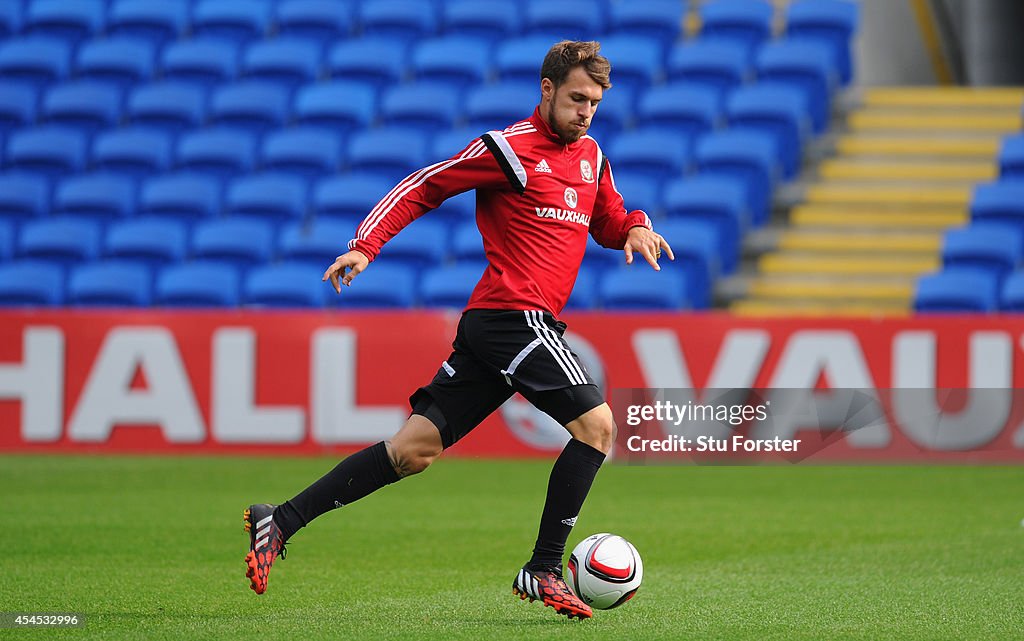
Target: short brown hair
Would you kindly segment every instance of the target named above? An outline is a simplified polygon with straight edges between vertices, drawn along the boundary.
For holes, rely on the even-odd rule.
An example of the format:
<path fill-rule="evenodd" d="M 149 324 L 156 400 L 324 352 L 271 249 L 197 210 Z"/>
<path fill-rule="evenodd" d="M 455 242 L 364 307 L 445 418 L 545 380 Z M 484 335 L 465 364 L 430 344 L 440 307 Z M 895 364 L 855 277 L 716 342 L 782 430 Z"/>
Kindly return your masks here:
<path fill-rule="evenodd" d="M 557 88 L 565 81 L 572 68 L 582 66 L 591 78 L 605 90 L 611 87 L 610 77 L 611 65 L 607 58 L 599 54 L 600 48 L 600 43 L 596 41 L 574 41 L 564 40 L 553 45 L 543 60 L 540 73 L 542 79 L 548 77 Z"/>

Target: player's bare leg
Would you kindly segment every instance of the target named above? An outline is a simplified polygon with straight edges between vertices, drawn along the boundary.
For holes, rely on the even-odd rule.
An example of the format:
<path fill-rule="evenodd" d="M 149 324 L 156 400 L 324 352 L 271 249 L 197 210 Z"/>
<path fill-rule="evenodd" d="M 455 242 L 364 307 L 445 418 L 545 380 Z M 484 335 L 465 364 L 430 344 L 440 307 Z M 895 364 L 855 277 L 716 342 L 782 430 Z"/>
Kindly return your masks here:
<path fill-rule="evenodd" d="M 294 498 L 282 505 L 264 504 L 251 505 L 243 513 L 245 529 L 250 535 L 250 547 L 245 559 L 247 577 L 254 592 L 262 595 L 266 590 L 271 568 L 276 559 L 285 557 L 285 542 L 299 529 L 321 514 L 351 503 L 388 484 L 425 470 L 443 451 L 442 441 L 438 430 L 429 419 L 414 413 L 390 441 L 379 443 L 354 454 L 340 463 L 331 471 Z"/>

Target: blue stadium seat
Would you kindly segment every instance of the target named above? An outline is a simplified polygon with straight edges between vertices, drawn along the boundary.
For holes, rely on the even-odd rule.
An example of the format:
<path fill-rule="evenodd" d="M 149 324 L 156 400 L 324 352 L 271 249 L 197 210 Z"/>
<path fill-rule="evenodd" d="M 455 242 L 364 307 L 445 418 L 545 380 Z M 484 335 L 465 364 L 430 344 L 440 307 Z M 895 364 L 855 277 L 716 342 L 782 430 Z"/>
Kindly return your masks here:
<path fill-rule="evenodd" d="M 342 308 L 408 309 L 415 306 L 417 297 L 416 282 L 416 274 L 413 268 L 407 266 L 374 262 L 372 266 L 360 274 L 350 287 L 343 287 L 340 296 L 329 290 L 328 294 L 331 302 Z"/>
<path fill-rule="evenodd" d="M 247 272 L 243 285 L 243 304 L 250 306 L 286 308 L 317 308 L 325 306 L 330 289 L 328 285 L 321 281 L 323 269 L 301 264 L 283 263 L 263 266 Z"/>
<path fill-rule="evenodd" d="M 49 205 L 50 191 L 46 179 L 32 173 L 14 170 L 0 174 L 0 219 L 16 223 L 29 219 L 37 218 L 47 213 Z"/>
<path fill-rule="evenodd" d="M 477 0 L 449 0 L 443 4 L 443 16 L 444 30 L 450 34 L 477 38 L 486 42 L 500 42 L 518 33 L 521 29 L 522 19 L 519 8 L 515 0 L 492 1 L 483 4 Z"/>
<path fill-rule="evenodd" d="M 624 200 L 626 210 L 630 211 L 639 209 L 648 213 L 650 217 L 655 218 L 659 216 L 664 207 L 661 193 L 662 189 L 661 181 L 645 172 L 614 169 L 613 174 L 615 187 L 622 196 Z"/>
<path fill-rule="evenodd" d="M 540 82 L 540 67 L 544 57 L 554 43 L 549 37 L 535 35 L 506 40 L 499 44 L 495 60 L 495 65 L 499 78 L 504 81 L 520 81 L 533 83 L 536 88 Z"/>
<path fill-rule="evenodd" d="M 1017 313 L 1024 312 L 1024 270 L 1018 270 L 1008 275 L 1003 283 L 1000 294 L 1000 310 Z"/>
<path fill-rule="evenodd" d="M 658 273 L 643 263 L 609 271 L 602 276 L 599 286 L 599 297 L 605 310 L 626 310 L 637 309 L 660 310 L 674 310 L 685 309 L 689 307 L 685 278 L 681 273 L 665 270 Z"/>
<path fill-rule="evenodd" d="M 294 116 L 297 123 L 326 127 L 343 134 L 359 129 L 368 128 L 376 117 L 377 109 L 375 91 L 368 85 L 344 81 L 335 81 L 327 83 L 319 83 L 302 88 L 296 96 L 294 107 Z"/>
<path fill-rule="evenodd" d="M 790 86 L 767 82 L 761 82 L 753 86 L 738 88 L 727 98 L 726 113 L 730 128 L 736 129 L 764 131 L 772 135 L 775 139 L 784 178 L 792 178 L 797 174 L 801 164 L 803 140 L 810 134 L 810 118 L 805 96 L 798 90 Z"/>
<path fill-rule="evenodd" d="M 624 263 L 624 255 L 621 250 L 611 250 L 600 245 L 594 240 L 593 236 L 588 236 L 582 264 L 587 267 L 600 270 L 605 270 L 609 268 L 614 268 Z"/>
<path fill-rule="evenodd" d="M 831 111 L 831 94 L 838 85 L 838 71 L 830 48 L 820 41 L 808 41 L 789 39 L 766 44 L 760 49 L 756 57 L 756 70 L 760 80 L 791 85 L 801 90 L 805 94 L 810 112 L 811 122 L 816 133 L 821 133 L 828 127 Z"/>
<path fill-rule="evenodd" d="M 113 224 L 107 229 L 103 255 L 108 258 L 145 265 L 149 268 L 161 267 L 183 261 L 187 254 L 187 228 L 183 222 L 167 219 L 142 217 L 135 219 L 120 221 Z"/>
<path fill-rule="evenodd" d="M 420 286 L 420 299 L 423 306 L 430 307 L 444 307 L 463 308 L 467 303 L 473 290 L 483 274 L 484 268 L 483 264 L 474 264 L 464 263 L 451 266 L 436 267 L 427 271 L 423 274 Z"/>
<path fill-rule="evenodd" d="M 14 251 L 16 234 L 14 221 L 5 218 L 0 215 L 0 264 L 9 260 L 14 256 Z"/>
<path fill-rule="evenodd" d="M 409 43 L 428 37 L 435 33 L 438 27 L 438 18 L 435 5 L 431 2 L 423 2 L 419 0 L 362 0 L 360 20 L 364 34 L 373 37 L 382 37 Z"/>
<path fill-rule="evenodd" d="M 101 0 L 78 0 L 71 2 L 64 0 L 33 0 L 27 7 L 24 24 L 25 33 L 59 38 L 73 45 L 103 30 L 105 14 L 105 3 Z"/>
<path fill-rule="evenodd" d="M 605 92 L 592 121 L 588 133 L 602 144 L 609 143 L 614 135 L 633 126 L 637 109 L 636 93 L 625 87 L 616 86 Z M 534 82 L 534 106 L 539 102 L 539 92 Z"/>
<path fill-rule="evenodd" d="M 147 307 L 151 301 L 151 275 L 148 268 L 131 262 L 107 261 L 77 267 L 70 270 L 66 301 L 71 305 L 93 307 Z"/>
<path fill-rule="evenodd" d="M 279 257 L 292 263 L 304 263 L 324 270 L 335 261 L 336 257 L 347 252 L 347 243 L 353 236 L 355 229 L 349 224 L 335 220 L 318 218 L 313 220 L 310 224 L 292 223 L 285 226 L 281 235 L 279 247 Z"/>
<path fill-rule="evenodd" d="M 659 180 L 681 177 L 690 160 L 691 154 L 692 139 L 684 134 L 661 127 L 651 127 L 624 132 L 616 137 L 607 150 L 608 157 L 616 169 L 631 172 L 644 172 Z"/>
<path fill-rule="evenodd" d="M 155 48 L 151 42 L 136 37 L 121 36 L 110 38 L 92 40 L 85 43 L 79 48 L 76 60 L 76 70 L 79 77 L 116 84 L 122 90 L 134 84 L 146 81 L 152 76 L 154 70 Z"/>
<path fill-rule="evenodd" d="M 709 221 L 694 219 L 659 220 L 654 229 L 664 237 L 672 248 L 675 260 L 667 260 L 664 254 L 659 263 L 663 271 L 678 271 L 684 274 L 691 303 L 694 309 L 706 309 L 711 306 L 713 282 L 720 272 L 718 252 L 719 242 L 719 233 L 714 224 Z"/>
<path fill-rule="evenodd" d="M 0 78 L 6 83 L 12 81 L 28 83 L 38 88 L 66 77 L 70 68 L 71 48 L 68 44 L 58 39 L 46 37 L 18 37 L 0 42 Z"/>
<path fill-rule="evenodd" d="M 771 37 L 774 8 L 765 0 L 717 0 L 713 2 L 701 3 L 700 14 L 702 26 L 701 37 L 719 37 L 736 41 L 752 49 Z"/>
<path fill-rule="evenodd" d="M 737 179 L 718 176 L 698 176 L 671 183 L 665 191 L 666 211 L 670 218 L 696 219 L 713 222 L 719 232 L 719 252 L 723 274 L 730 274 L 735 271 L 739 260 L 740 240 L 748 224 L 749 215 L 746 209 L 746 198 L 745 185 Z"/>
<path fill-rule="evenodd" d="M 664 76 L 664 49 L 658 41 L 640 36 L 624 35 L 617 35 L 601 39 L 601 54 L 607 57 L 612 63 L 612 82 L 616 89 L 626 88 L 636 91 L 641 91 L 661 81 Z"/>
<path fill-rule="evenodd" d="M 423 217 L 414 221 L 384 245 L 378 258 L 390 264 L 402 264 L 422 270 L 442 264 L 446 258 L 450 231 L 448 226 L 444 222 L 427 217 Z"/>
<path fill-rule="evenodd" d="M 23 14 L 21 2 L 7 2 L 0 5 L 0 38 L 4 39 L 9 38 L 20 31 Z"/>
<path fill-rule="evenodd" d="M 738 177 L 748 185 L 748 204 L 754 224 L 759 226 L 767 220 L 771 206 L 773 186 L 779 171 L 775 141 L 769 134 L 755 131 L 727 130 L 708 134 L 698 140 L 694 156 L 697 170 L 703 175 L 722 175 Z"/>
<path fill-rule="evenodd" d="M 656 127 L 668 132 L 677 132 L 691 137 L 708 132 L 716 128 L 721 118 L 721 108 L 717 91 L 703 85 L 684 83 L 674 83 L 650 89 L 644 94 L 639 103 L 638 118 L 638 125 Z"/>
<path fill-rule="evenodd" d="M 269 134 L 264 138 L 261 155 L 262 165 L 265 170 L 294 174 L 309 180 L 337 172 L 342 162 L 341 149 L 341 138 L 332 129 L 309 126 L 302 126 L 283 129 Z"/>
<path fill-rule="evenodd" d="M 243 54 L 242 66 L 243 74 L 250 78 L 271 82 L 292 90 L 302 84 L 313 82 L 318 78 L 320 72 L 321 56 L 320 46 L 311 41 L 298 38 L 280 37 L 275 39 L 252 43 Z"/>
<path fill-rule="evenodd" d="M 81 170 L 84 166 L 86 158 L 86 140 L 83 134 L 67 127 L 52 125 L 21 129 L 13 132 L 7 142 L 6 164 L 16 166 L 20 169 L 42 174 L 52 178 Z"/>
<path fill-rule="evenodd" d="M 469 219 L 458 223 L 453 227 L 451 252 L 454 259 L 459 262 L 469 261 L 478 262 L 486 260 L 482 238 L 475 221 Z"/>
<path fill-rule="evenodd" d="M 121 113 L 121 93 L 106 83 L 87 80 L 81 80 L 53 86 L 45 93 L 40 110 L 40 117 L 50 123 L 73 128 L 90 135 L 100 128 L 114 126 L 118 123 Z"/>
<path fill-rule="evenodd" d="M 350 138 L 347 155 L 352 170 L 378 173 L 396 181 L 425 166 L 427 159 L 427 142 L 425 136 L 419 131 L 406 128 L 393 128 L 389 127 L 359 132 Z"/>
<path fill-rule="evenodd" d="M 482 127 L 485 123 L 481 120 L 476 126 L 472 125 L 458 128 L 438 133 L 433 139 L 430 146 L 430 161 L 438 161 L 448 159 L 464 151 L 479 138 L 481 134 L 496 127 Z"/>
<path fill-rule="evenodd" d="M 133 178 L 146 177 L 165 170 L 170 166 L 171 154 L 171 138 L 169 134 L 158 129 L 146 127 L 123 127 L 98 134 L 93 143 L 92 158 L 94 164 L 97 168 L 125 174 Z"/>
<path fill-rule="evenodd" d="M 173 133 L 200 126 L 205 118 L 205 108 L 206 102 L 204 92 L 201 88 L 184 82 L 170 81 L 138 86 L 129 95 L 126 111 L 127 118 L 134 124 L 154 127 Z"/>
<path fill-rule="evenodd" d="M 221 186 L 218 180 L 208 175 L 184 172 L 160 175 L 146 180 L 140 189 L 139 206 L 140 213 L 176 219 L 189 223 L 211 218 L 220 213 Z"/>
<path fill-rule="evenodd" d="M 415 82 L 399 85 L 385 92 L 381 100 L 380 116 L 383 124 L 391 126 L 408 127 L 420 130 L 426 134 L 441 130 L 451 129 L 460 114 L 462 102 L 449 86 L 435 82 Z"/>
<path fill-rule="evenodd" d="M 450 225 L 456 224 L 466 221 L 471 221 L 475 220 L 476 207 L 476 193 L 474 189 L 448 198 L 435 210 L 430 215 L 435 218 L 446 222 Z"/>
<path fill-rule="evenodd" d="M 197 260 L 222 262 L 240 269 L 244 272 L 269 262 L 274 255 L 274 228 L 269 222 L 239 218 L 228 218 L 208 221 L 196 225 L 192 239 L 192 256 Z"/>
<path fill-rule="evenodd" d="M 100 255 L 101 233 L 100 226 L 92 221 L 79 218 L 52 217 L 28 222 L 22 226 L 18 240 L 17 253 L 20 258 L 46 260 L 65 267 L 91 261 Z"/>
<path fill-rule="evenodd" d="M 347 222 L 362 221 L 395 185 L 394 181 L 379 175 L 353 172 L 321 180 L 315 187 L 312 200 L 312 206 L 318 219 L 325 217 L 341 219 Z"/>
<path fill-rule="evenodd" d="M 474 38 L 455 36 L 449 36 L 421 41 L 412 49 L 411 66 L 412 75 L 418 80 L 440 83 L 450 88 L 451 91 L 458 91 L 484 83 L 490 70 L 491 46 L 487 43 Z"/>
<path fill-rule="evenodd" d="M 354 3 L 332 0 L 284 0 L 277 5 L 276 21 L 279 34 L 290 37 L 301 38 L 314 42 L 321 46 L 346 39 L 352 31 L 354 20 L 352 11 Z"/>
<path fill-rule="evenodd" d="M 32 260 L 7 262 L 0 264 L 0 307 L 47 306 L 60 306 L 64 301 L 65 278 L 61 267 L 51 262 Z"/>
<path fill-rule="evenodd" d="M 1024 232 L 1019 228 L 1003 224 L 983 223 L 961 228 L 947 230 L 944 236 L 942 250 L 943 269 L 972 268 L 994 275 L 1000 283 L 1021 261 L 1024 250 Z"/>
<path fill-rule="evenodd" d="M 669 57 L 667 68 L 667 76 L 670 81 L 680 81 L 709 85 L 723 92 L 733 89 L 743 84 L 752 74 L 751 62 L 748 53 L 744 47 L 728 40 L 720 40 L 705 38 L 696 40 L 674 47 Z"/>
<path fill-rule="evenodd" d="M 636 36 L 657 41 L 664 47 L 669 45 L 679 37 L 684 15 L 684 4 L 676 0 L 631 0 L 626 2 L 615 2 L 611 4 L 609 29 L 613 34 Z"/>
<path fill-rule="evenodd" d="M 798 0 L 790 3 L 786 10 L 787 35 L 791 37 L 821 39 L 829 44 L 838 63 L 841 83 L 845 85 L 849 83 L 853 75 L 851 50 L 851 39 L 858 23 L 858 4 L 847 0 Z"/>
<path fill-rule="evenodd" d="M 467 126 L 475 131 L 474 136 L 490 130 L 501 130 L 508 126 L 529 116 L 539 100 L 539 91 L 536 83 L 513 82 L 484 85 L 470 90 L 465 101 Z M 466 137 L 463 147 L 471 139 Z"/>
<path fill-rule="evenodd" d="M 1019 134 L 1014 136 L 1009 136 L 1003 139 L 999 155 L 1000 178 L 1004 180 L 1009 179 L 1020 180 L 1024 180 L 1024 134 Z"/>
<path fill-rule="evenodd" d="M 920 277 L 916 283 L 913 307 L 915 311 L 925 313 L 945 313 L 958 312 L 963 313 L 990 312 L 995 310 L 998 302 L 998 281 L 995 276 L 978 270 L 962 269 L 947 269 Z"/>
<path fill-rule="evenodd" d="M 599 302 L 598 293 L 598 279 L 596 271 L 586 266 L 582 266 L 577 274 L 573 289 L 565 306 L 567 310 L 590 310 L 596 308 Z"/>
<path fill-rule="evenodd" d="M 149 0 L 118 0 L 110 5 L 107 27 L 111 35 L 135 37 L 144 39 L 160 46 L 176 39 L 187 30 L 189 23 L 189 13 L 190 5 L 187 0 L 164 0 L 160 2 Z"/>
<path fill-rule="evenodd" d="M 20 84 L 16 82 L 6 82 L 0 94 L 0 133 L 6 133 L 14 129 L 31 125 L 35 122 L 38 96 L 34 88 L 28 84 Z"/>
<path fill-rule="evenodd" d="M 87 218 L 103 223 L 133 214 L 135 209 L 135 185 L 132 179 L 123 175 L 110 172 L 92 174 L 79 174 L 65 178 L 57 184 L 53 197 L 53 209 L 55 213 Z"/>
<path fill-rule="evenodd" d="M 239 303 L 239 282 L 238 271 L 232 266 L 217 262 L 196 261 L 167 267 L 158 275 L 154 291 L 154 303 L 163 307 L 236 307 Z"/>
<path fill-rule="evenodd" d="M 267 220 L 274 223 L 289 222 L 303 218 L 306 214 L 307 200 L 307 185 L 305 180 L 295 176 L 277 172 L 266 172 L 239 177 L 230 182 L 227 188 L 225 199 L 225 209 L 231 215 Z"/>
<path fill-rule="evenodd" d="M 251 171 L 256 163 L 256 137 L 251 133 L 230 127 L 214 127 L 195 130 L 182 136 L 177 144 L 176 163 L 179 168 L 206 173 L 222 179 L 229 178 Z"/>
<path fill-rule="evenodd" d="M 160 63 L 163 78 L 169 80 L 177 80 L 199 85 L 209 89 L 233 80 L 238 75 L 239 65 L 238 45 L 230 41 L 212 38 L 196 38 L 171 42 L 162 52 Z"/>
<path fill-rule="evenodd" d="M 288 91 L 270 82 L 257 80 L 246 80 L 221 87 L 213 92 L 210 104 L 210 119 L 213 123 L 240 128 L 260 135 L 270 129 L 280 127 L 287 121 L 290 109 Z"/>
<path fill-rule="evenodd" d="M 405 53 L 407 48 L 403 43 L 383 38 L 364 38 L 345 40 L 332 47 L 328 55 L 328 68 L 331 76 L 337 80 L 369 84 L 379 90 L 400 82 L 405 72 L 407 61 Z"/>
<path fill-rule="evenodd" d="M 193 9 L 192 30 L 194 35 L 222 38 L 238 43 L 245 43 L 263 38 L 267 32 L 271 22 L 271 3 L 266 0 L 248 0 L 244 3 L 233 0 L 200 0 Z"/>
<path fill-rule="evenodd" d="M 1024 230 L 1024 181 L 1010 180 L 976 185 L 974 191 L 970 207 L 972 221 L 997 222 L 1005 223 Z"/>
<path fill-rule="evenodd" d="M 529 0 L 525 10 L 525 32 L 531 35 L 544 37 L 550 40 L 549 46 L 560 40 L 593 40 L 605 31 L 605 18 L 604 11 L 596 10 L 592 0 L 562 0 L 558 3 L 547 0 Z M 539 68 L 540 57 L 537 62 Z"/>

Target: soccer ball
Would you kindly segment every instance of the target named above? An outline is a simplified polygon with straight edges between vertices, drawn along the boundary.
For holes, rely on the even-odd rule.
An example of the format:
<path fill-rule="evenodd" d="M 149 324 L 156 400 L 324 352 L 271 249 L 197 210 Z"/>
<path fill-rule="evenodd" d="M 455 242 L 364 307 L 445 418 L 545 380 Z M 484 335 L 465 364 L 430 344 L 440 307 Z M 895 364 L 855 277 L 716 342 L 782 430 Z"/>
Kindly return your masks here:
<path fill-rule="evenodd" d="M 631 543 L 619 536 L 607 533 L 599 533 L 587 537 L 574 548 L 568 562 L 569 585 L 575 594 L 594 609 L 610 609 L 620 606 L 635 595 L 641 583 L 643 575 L 643 565 L 639 553 Z"/>

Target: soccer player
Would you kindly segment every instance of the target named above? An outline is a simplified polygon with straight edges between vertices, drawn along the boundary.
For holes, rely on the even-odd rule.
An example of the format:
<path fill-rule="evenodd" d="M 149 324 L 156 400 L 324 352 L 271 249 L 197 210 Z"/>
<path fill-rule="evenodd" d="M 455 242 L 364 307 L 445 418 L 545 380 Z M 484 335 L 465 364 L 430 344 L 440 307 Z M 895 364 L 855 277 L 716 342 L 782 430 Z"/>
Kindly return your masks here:
<path fill-rule="evenodd" d="M 674 260 L 670 245 L 654 231 L 644 211 L 626 212 L 607 159 L 594 139 L 585 135 L 605 90 L 610 87 L 610 65 L 595 42 L 562 41 L 552 46 L 541 66 L 540 103 L 531 116 L 500 131 L 489 131 L 471 142 L 460 154 L 412 173 L 389 192 L 357 228 L 355 238 L 322 277 L 339 293 L 369 267 L 387 241 L 412 221 L 458 193 L 476 189 L 477 221 L 489 262 L 459 322 L 452 352 L 430 383 L 410 395 L 411 416 L 394 437 L 353 454 L 292 499 L 280 505 L 255 504 L 243 514 L 251 538 L 246 563 L 252 590 L 262 595 L 275 557 L 284 557 L 286 540 L 321 514 L 357 501 L 381 487 L 422 471 L 516 392 L 563 425 L 572 437 L 553 465 L 532 558 L 516 573 L 512 590 L 522 598 L 538 599 L 568 617 L 590 618 L 592 609 L 570 592 L 561 575 L 564 546 L 594 479 L 612 445 L 615 429 L 612 412 L 586 369 L 562 336 L 567 326 L 556 318 L 568 300 L 585 251 L 588 231 L 602 246 L 624 251 L 627 264 L 639 253 L 656 271 L 662 250 Z"/>

